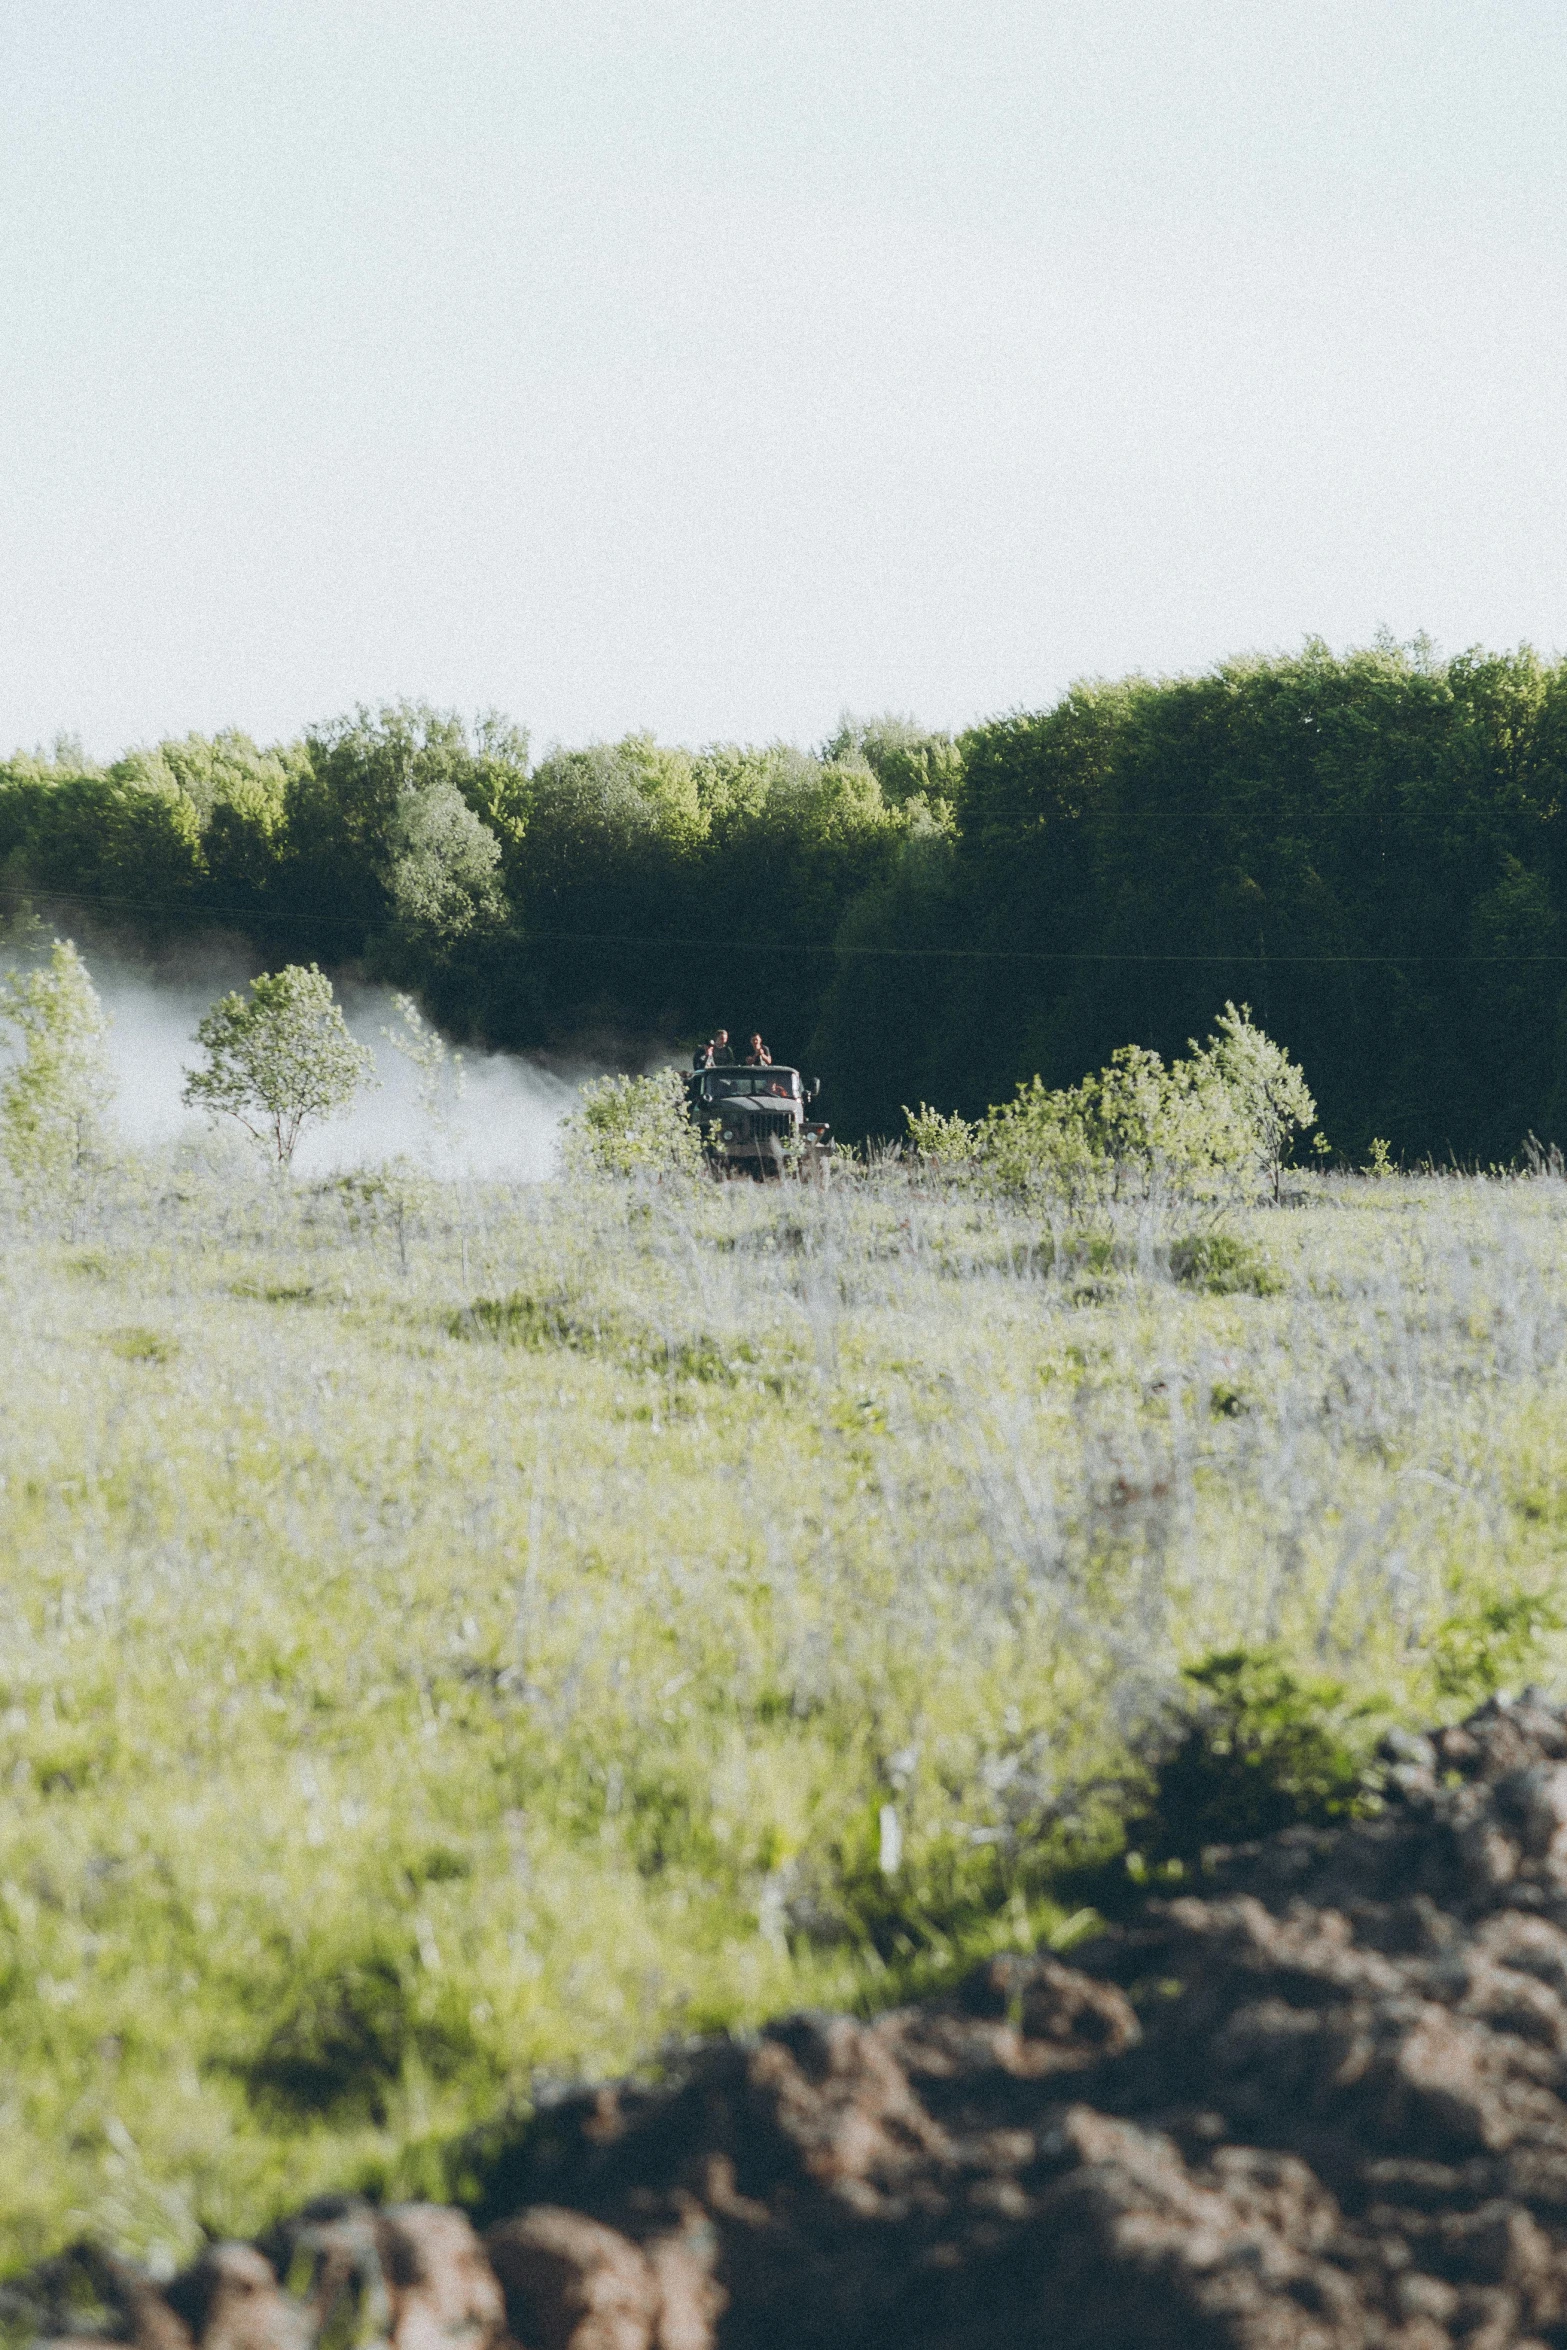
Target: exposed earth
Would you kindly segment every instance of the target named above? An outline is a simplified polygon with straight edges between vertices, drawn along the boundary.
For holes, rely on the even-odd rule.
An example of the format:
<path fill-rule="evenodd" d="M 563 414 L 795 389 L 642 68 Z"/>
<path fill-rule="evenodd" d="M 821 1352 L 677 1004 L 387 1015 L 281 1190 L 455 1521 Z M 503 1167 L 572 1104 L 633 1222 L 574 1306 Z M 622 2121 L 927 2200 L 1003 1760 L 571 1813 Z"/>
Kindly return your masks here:
<path fill-rule="evenodd" d="M 1400 1739 L 1377 1817 L 1208 1854 L 1200 1896 L 1158 1902 L 1071 1954 L 993 1959 L 948 1998 L 860 2022 L 845 2016 L 790 2017 L 750 2039 L 705 2044 L 659 2085 L 612 2084 L 555 2100 L 493 2170 L 484 2211 L 317 2202 L 256 2245 L 219 2245 L 167 2286 L 84 2246 L 8 2289 L 10 2327 L 46 2339 L 107 2335 L 153 2350 L 338 2350 L 382 2339 L 402 2350 L 692 2350 L 1219 2350 L 1487 2350 L 1567 2343 L 1567 1713 L 1525 1694 L 1424 1739 Z"/>

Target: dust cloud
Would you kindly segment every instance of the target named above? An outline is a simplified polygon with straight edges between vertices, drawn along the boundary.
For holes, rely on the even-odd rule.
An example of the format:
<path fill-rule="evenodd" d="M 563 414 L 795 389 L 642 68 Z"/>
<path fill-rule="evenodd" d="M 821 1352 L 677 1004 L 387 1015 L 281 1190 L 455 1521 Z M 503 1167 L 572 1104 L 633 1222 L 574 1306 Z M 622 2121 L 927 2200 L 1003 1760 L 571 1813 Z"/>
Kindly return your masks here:
<path fill-rule="evenodd" d="M 580 1084 L 598 1071 L 587 1064 L 566 1075 L 515 1055 L 464 1050 L 456 1083 L 449 1061 L 433 1115 L 421 1095 L 421 1074 L 387 1037 L 404 1031 L 391 991 L 347 983 L 337 990 L 350 1030 L 375 1056 L 375 1080 L 344 1114 L 305 1130 L 293 1160 L 295 1172 L 314 1177 L 404 1156 L 436 1173 L 541 1182 L 556 1170 L 560 1123 L 575 1104 Z M 83 955 L 112 1024 L 107 1042 L 117 1089 L 110 1116 L 120 1140 L 135 1148 L 152 1148 L 201 1134 L 207 1123 L 180 1103 L 185 1076 L 201 1060 L 194 1038 L 197 1023 L 218 995 L 247 983 L 255 965 L 220 947 L 181 968 L 152 974 L 90 945 Z"/>

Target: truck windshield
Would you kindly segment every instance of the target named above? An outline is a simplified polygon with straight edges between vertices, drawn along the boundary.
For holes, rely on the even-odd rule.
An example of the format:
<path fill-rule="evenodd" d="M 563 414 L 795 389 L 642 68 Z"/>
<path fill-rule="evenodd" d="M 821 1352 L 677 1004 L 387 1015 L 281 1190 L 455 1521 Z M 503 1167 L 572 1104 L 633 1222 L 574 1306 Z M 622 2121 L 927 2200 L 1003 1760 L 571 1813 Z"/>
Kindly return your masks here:
<path fill-rule="evenodd" d="M 758 1096 L 798 1100 L 802 1097 L 799 1073 L 792 1069 L 774 1067 L 768 1069 L 709 1072 L 704 1074 L 702 1088 L 704 1098 L 713 1101 L 743 1097 Z"/>

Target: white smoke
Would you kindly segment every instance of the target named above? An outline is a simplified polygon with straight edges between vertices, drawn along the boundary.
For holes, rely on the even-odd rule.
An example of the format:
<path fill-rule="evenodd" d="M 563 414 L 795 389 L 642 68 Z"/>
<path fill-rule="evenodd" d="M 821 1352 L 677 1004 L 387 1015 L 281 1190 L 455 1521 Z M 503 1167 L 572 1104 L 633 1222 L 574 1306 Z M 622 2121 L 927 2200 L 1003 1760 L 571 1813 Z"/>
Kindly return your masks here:
<path fill-rule="evenodd" d="M 297 1173 L 320 1175 L 406 1156 L 436 1173 L 542 1181 L 555 1171 L 560 1127 L 591 1067 L 568 1077 L 516 1055 L 464 1051 L 459 1085 L 443 1084 L 438 1117 L 432 1117 L 420 1097 L 420 1074 L 387 1038 L 402 1031 L 394 996 L 384 989 L 349 985 L 338 991 L 352 1033 L 374 1053 L 376 1083 L 334 1120 L 306 1129 L 293 1160 Z M 84 957 L 112 1023 L 107 1046 L 117 1088 L 110 1116 L 120 1137 L 133 1147 L 152 1148 L 201 1133 L 205 1122 L 181 1105 L 186 1074 L 201 1061 L 194 1037 L 197 1023 L 218 995 L 247 983 L 251 966 L 219 950 L 178 972 L 154 977 L 94 947 Z"/>

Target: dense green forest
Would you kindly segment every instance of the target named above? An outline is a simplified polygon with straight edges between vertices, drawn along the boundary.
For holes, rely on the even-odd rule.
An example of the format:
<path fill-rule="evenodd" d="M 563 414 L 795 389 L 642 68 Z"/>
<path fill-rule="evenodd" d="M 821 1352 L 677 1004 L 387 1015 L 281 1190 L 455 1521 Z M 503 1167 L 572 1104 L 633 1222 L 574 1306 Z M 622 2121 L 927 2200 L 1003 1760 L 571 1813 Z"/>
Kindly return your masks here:
<path fill-rule="evenodd" d="M 420 705 L 361 712 L 265 751 L 238 733 L 170 740 L 100 768 L 68 744 L 0 766 L 0 906 L 58 909 L 79 935 L 130 938 L 153 952 L 215 928 L 244 932 L 261 963 L 311 958 L 411 986 L 457 1034 L 498 1047 L 621 1050 L 752 1026 L 824 1079 L 840 1133 L 895 1133 L 905 1102 L 976 1111 L 1030 1074 L 1069 1083 L 1129 1039 L 1175 1053 L 1227 999 L 1243 1000 L 1308 1069 L 1333 1143 L 1357 1156 L 1376 1133 L 1406 1157 L 1508 1158 L 1528 1133 L 1567 1138 L 1567 661 L 1383 643 L 1340 657 L 1315 641 L 1296 656 L 1237 659 L 1199 677 L 1080 684 L 1049 710 L 1008 714 L 950 738 L 901 719 L 847 720 L 820 750 L 719 745 L 688 752 L 639 735 L 531 760 L 526 734 L 497 717 L 472 725 Z"/>

